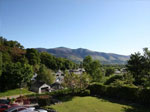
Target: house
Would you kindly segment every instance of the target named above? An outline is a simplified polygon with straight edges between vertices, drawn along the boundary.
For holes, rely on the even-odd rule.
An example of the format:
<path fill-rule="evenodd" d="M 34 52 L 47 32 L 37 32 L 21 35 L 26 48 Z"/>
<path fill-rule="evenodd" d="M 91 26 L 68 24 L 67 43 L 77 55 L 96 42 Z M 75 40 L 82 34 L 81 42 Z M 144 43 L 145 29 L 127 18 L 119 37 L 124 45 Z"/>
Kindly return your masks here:
<path fill-rule="evenodd" d="M 69 73 L 73 73 L 79 75 L 83 74 L 85 71 L 86 70 L 82 68 L 78 68 L 78 69 L 69 70 Z"/>
<path fill-rule="evenodd" d="M 43 82 L 42 82 L 37 81 L 35 82 L 31 85 L 30 90 L 32 91 L 40 94 L 44 92 L 51 92 L 51 87 L 47 84 Z"/>
<path fill-rule="evenodd" d="M 121 71 L 122 73 L 126 73 L 127 71 L 127 69 L 126 68 L 122 68 Z"/>
<path fill-rule="evenodd" d="M 115 70 L 115 74 L 121 74 L 121 71 L 117 69 Z"/>
<path fill-rule="evenodd" d="M 51 87 L 53 91 L 56 90 L 63 89 L 63 86 L 58 82 L 56 82 L 52 84 Z"/>
<path fill-rule="evenodd" d="M 61 84 L 64 80 L 64 73 L 60 70 L 59 69 L 57 73 L 56 71 L 56 78 L 55 82 L 57 82 Z"/>

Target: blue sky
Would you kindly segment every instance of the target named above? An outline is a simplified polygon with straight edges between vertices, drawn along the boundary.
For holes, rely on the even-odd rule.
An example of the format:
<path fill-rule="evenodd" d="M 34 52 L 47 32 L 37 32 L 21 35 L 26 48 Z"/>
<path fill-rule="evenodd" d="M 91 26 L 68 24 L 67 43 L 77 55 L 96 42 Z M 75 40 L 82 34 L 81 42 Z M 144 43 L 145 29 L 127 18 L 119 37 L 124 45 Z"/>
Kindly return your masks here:
<path fill-rule="evenodd" d="M 86 48 L 91 50 L 98 51 L 113 53 L 123 54 L 128 55 L 135 52 L 140 51 L 145 47 L 150 47 L 150 0 L 0 0 L 0 35 L 10 40 L 16 40 L 20 42 L 26 48 L 34 48 L 38 47 L 51 48 L 62 46 L 73 48 Z"/>

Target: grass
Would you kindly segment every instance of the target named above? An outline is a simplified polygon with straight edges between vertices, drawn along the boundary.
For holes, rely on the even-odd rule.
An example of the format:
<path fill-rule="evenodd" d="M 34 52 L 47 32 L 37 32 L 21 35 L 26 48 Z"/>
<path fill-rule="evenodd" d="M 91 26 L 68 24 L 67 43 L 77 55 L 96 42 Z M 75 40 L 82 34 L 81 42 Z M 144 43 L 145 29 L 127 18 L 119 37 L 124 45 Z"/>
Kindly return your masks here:
<path fill-rule="evenodd" d="M 28 91 L 28 89 L 24 88 L 22 89 L 17 89 L 9 90 L 4 92 L 0 92 L 0 97 L 12 96 L 16 95 L 25 94 L 30 94 L 34 92 Z"/>
<path fill-rule="evenodd" d="M 94 97 L 74 97 L 68 100 L 69 101 L 61 100 L 64 102 L 62 103 L 50 106 L 48 107 L 53 108 L 59 112 L 150 112 L 150 108 L 149 110 L 142 107 L 141 106 L 135 107 L 123 104 L 116 103 L 102 99 L 101 99 Z"/>

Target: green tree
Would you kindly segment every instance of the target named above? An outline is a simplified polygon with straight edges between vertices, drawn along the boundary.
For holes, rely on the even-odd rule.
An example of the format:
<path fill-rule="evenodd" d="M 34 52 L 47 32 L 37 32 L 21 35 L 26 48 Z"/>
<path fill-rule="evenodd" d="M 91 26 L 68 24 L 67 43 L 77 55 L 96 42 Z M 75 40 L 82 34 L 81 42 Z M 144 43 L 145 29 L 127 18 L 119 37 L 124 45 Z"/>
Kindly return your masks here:
<path fill-rule="evenodd" d="M 114 74 L 115 70 L 113 69 L 115 68 L 110 67 L 106 68 L 105 72 L 105 76 L 109 76 L 113 74 Z"/>
<path fill-rule="evenodd" d="M 91 56 L 86 56 L 83 61 L 83 67 L 85 68 L 86 72 L 90 74 L 91 72 L 91 65 L 92 61 L 93 61 Z"/>
<path fill-rule="evenodd" d="M 130 58 L 126 67 L 127 67 L 127 68 L 137 80 L 141 77 L 142 73 L 142 69 L 145 69 L 143 68 L 144 62 L 144 57 L 140 55 L 142 54 L 138 53 L 134 53 L 136 54 L 131 54 Z"/>
<path fill-rule="evenodd" d="M 72 89 L 79 88 L 79 89 L 83 89 L 87 88 L 91 80 L 90 76 L 89 75 L 85 73 L 81 75 L 70 73 L 72 74 L 66 73 L 64 79 L 64 83 L 65 87 Z"/>
<path fill-rule="evenodd" d="M 0 80 L 0 82 L 3 88 L 1 89 L 9 90 L 7 89 L 12 89 L 20 87 L 21 85 L 25 85 L 30 82 L 31 79 L 33 75 L 33 71 L 32 66 L 31 66 L 28 64 L 22 64 L 19 62 L 17 63 L 5 63 L 3 67 L 2 77 L 1 75 Z"/>
<path fill-rule="evenodd" d="M 40 64 L 40 57 L 39 53 L 36 49 L 30 48 L 32 49 L 27 49 L 26 52 L 26 56 L 28 60 L 30 65 L 33 65 Z"/>
<path fill-rule="evenodd" d="M 85 57 L 85 59 L 83 61 L 83 66 L 88 74 L 90 74 L 91 78 L 92 76 L 92 81 L 95 82 L 100 82 L 103 76 L 102 70 L 101 69 L 101 65 L 99 61 L 100 60 L 92 60 L 92 57 L 90 56 L 89 56 Z"/>
<path fill-rule="evenodd" d="M 40 52 L 41 63 L 45 65 L 47 66 L 45 67 L 49 67 L 48 68 L 53 70 L 56 71 L 60 69 L 62 70 L 71 69 L 75 67 L 75 64 L 71 61 L 67 59 L 63 58 L 57 58 L 50 54 L 46 52 L 42 52 L 41 54 Z"/>
<path fill-rule="evenodd" d="M 52 70 L 48 69 L 45 65 L 41 65 L 38 72 L 36 73 L 38 73 L 37 80 L 40 81 L 44 82 L 48 84 L 52 84 L 54 82 L 55 78 L 54 73 L 53 74 Z"/>
<path fill-rule="evenodd" d="M 135 84 L 138 85 L 143 85 L 145 83 L 147 86 L 146 82 L 147 84 L 147 80 L 149 83 L 150 77 L 150 51 L 147 49 L 149 48 L 145 48 L 143 49 L 144 53 L 142 56 L 140 53 L 136 53 L 131 55 L 129 60 L 126 66 L 128 71 L 133 75 L 133 78 L 135 78 Z"/>
<path fill-rule="evenodd" d="M 43 64 L 50 69 L 55 70 L 57 69 L 57 67 L 56 63 L 57 65 L 55 57 L 50 54 L 46 52 L 43 52 L 41 53 L 40 54 L 41 63 Z"/>
<path fill-rule="evenodd" d="M 64 68 L 67 69 L 72 69 L 74 65 L 73 62 L 67 59 L 64 59 Z"/>

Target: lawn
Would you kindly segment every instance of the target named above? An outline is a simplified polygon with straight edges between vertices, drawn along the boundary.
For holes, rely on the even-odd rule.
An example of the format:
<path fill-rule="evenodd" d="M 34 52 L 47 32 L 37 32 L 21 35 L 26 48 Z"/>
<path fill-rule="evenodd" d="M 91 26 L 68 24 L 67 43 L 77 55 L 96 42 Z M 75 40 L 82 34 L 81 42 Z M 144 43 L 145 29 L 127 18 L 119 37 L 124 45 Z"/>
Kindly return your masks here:
<path fill-rule="evenodd" d="M 25 94 L 30 94 L 34 92 L 28 91 L 29 90 L 24 88 L 22 89 L 17 89 L 9 90 L 4 92 L 0 92 L 0 97 L 12 96 L 16 95 Z"/>
<path fill-rule="evenodd" d="M 150 110 L 146 109 L 145 109 L 140 106 L 135 107 L 127 105 L 116 103 L 111 102 L 103 99 L 101 99 L 94 97 L 73 97 L 73 98 L 67 101 L 65 101 L 62 103 L 50 106 L 52 108 L 53 108 L 59 112 L 150 112 Z"/>

